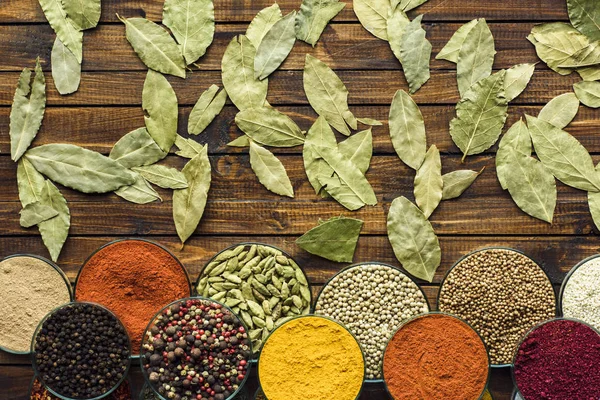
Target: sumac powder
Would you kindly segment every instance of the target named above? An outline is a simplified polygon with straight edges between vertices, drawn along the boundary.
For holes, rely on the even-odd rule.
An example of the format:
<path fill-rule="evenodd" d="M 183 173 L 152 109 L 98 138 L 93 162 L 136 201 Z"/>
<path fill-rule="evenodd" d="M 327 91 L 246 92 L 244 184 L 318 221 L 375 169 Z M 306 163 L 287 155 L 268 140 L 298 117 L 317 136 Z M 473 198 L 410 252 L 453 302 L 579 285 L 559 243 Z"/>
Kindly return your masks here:
<path fill-rule="evenodd" d="M 103 305 L 115 313 L 125 325 L 131 340 L 133 354 L 138 354 L 143 333 L 148 323 L 159 310 L 174 300 L 191 296 L 188 275 L 178 260 L 165 249 L 153 243 L 141 240 L 128 239 L 111 243 L 101 248 L 89 258 L 81 270 L 76 283 L 75 296 L 77 300 L 94 302 Z"/>
<path fill-rule="evenodd" d="M 536 328 L 528 334 L 519 347 L 514 362 L 514 372 L 515 382 L 521 394 L 528 400 L 592 400 L 600 399 L 600 335 L 590 327 L 576 320 L 557 319 L 543 324 Z"/>

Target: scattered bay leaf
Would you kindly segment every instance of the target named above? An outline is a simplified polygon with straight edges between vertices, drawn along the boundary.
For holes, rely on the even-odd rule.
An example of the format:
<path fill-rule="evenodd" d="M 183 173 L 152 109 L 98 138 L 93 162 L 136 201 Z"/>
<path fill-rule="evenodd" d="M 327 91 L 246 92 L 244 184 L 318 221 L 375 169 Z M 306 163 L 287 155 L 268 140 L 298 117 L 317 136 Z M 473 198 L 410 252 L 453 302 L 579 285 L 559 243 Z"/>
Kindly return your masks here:
<path fill-rule="evenodd" d="M 63 0 L 38 0 L 47 20 L 59 39 L 75 56 L 80 64 L 82 60 L 82 48 L 83 34 L 67 15 L 64 6 Z"/>
<path fill-rule="evenodd" d="M 239 137 L 228 143 L 227 142 L 227 146 L 236 147 L 249 147 L 250 145 L 250 139 L 247 135 L 243 135 Z"/>
<path fill-rule="evenodd" d="M 567 3 L 569 18 L 574 27 L 592 40 L 600 40 L 600 11 L 598 7 L 598 2 L 595 0 L 567 0 Z"/>
<path fill-rule="evenodd" d="M 453 35 L 448 42 L 437 55 L 435 59 L 443 59 L 454 63 L 458 63 L 458 58 L 459 52 L 465 40 L 473 28 L 480 20 L 475 19 L 461 26 Z"/>
<path fill-rule="evenodd" d="M 357 210 L 364 206 L 365 204 L 349 185 L 348 185 L 336 174 L 329 177 L 322 175 L 318 177 L 320 183 L 325 189 L 327 194 L 334 198 L 340 204 L 351 211 Z"/>
<path fill-rule="evenodd" d="M 495 159 L 496 165 L 496 173 L 501 186 L 506 191 L 508 187 L 507 181 L 513 167 L 511 164 L 511 153 L 516 152 L 525 155 L 529 157 L 532 152 L 532 146 L 530 134 L 526 124 L 525 124 L 522 119 L 513 124 L 509 130 L 504 135 L 500 141 Z"/>
<path fill-rule="evenodd" d="M 78 30 L 84 30 L 90 29 L 96 27 L 99 21 L 101 13 L 101 0 L 61 0 L 63 7 L 68 18 Z"/>
<path fill-rule="evenodd" d="M 409 23 L 406 27 L 402 36 L 400 47 L 401 60 L 404 73 L 410 89 L 410 93 L 414 93 L 425 83 L 429 80 L 430 76 L 429 64 L 431 55 L 432 47 L 431 43 L 426 38 L 426 31 L 421 27 L 422 14 Z"/>
<path fill-rule="evenodd" d="M 357 118 L 357 121 L 364 125 L 371 126 L 383 126 L 383 124 L 382 122 L 372 118 Z"/>
<path fill-rule="evenodd" d="M 530 81 L 535 69 L 535 64 L 529 64 L 525 63 L 516 65 L 510 68 L 506 72 L 505 80 L 504 84 L 506 100 L 509 102 L 518 97 L 526 88 Z"/>
<path fill-rule="evenodd" d="M 485 19 L 478 19 L 477 24 L 472 28 L 466 37 L 459 50 L 457 64 L 457 77 L 459 92 L 463 98 L 468 90 L 479 81 L 490 76 L 496 52 L 494 43 L 494 39 Z"/>
<path fill-rule="evenodd" d="M 152 70 L 148 70 L 142 93 L 142 107 L 144 111 L 144 119 L 147 130 L 150 135 L 164 152 L 168 152 L 174 143 L 177 134 L 178 104 L 177 98 L 175 93 L 167 79 L 161 74 Z"/>
<path fill-rule="evenodd" d="M 283 17 L 278 3 L 274 3 L 274 4 L 261 10 L 254 18 L 249 25 L 246 32 L 246 35 L 255 48 L 258 48 L 263 38 L 276 22 L 277 22 Z"/>
<path fill-rule="evenodd" d="M 148 183 L 140 174 L 136 174 L 136 180 L 134 184 L 117 189 L 114 193 L 120 197 L 130 202 L 137 204 L 145 204 L 153 202 L 157 200 L 162 201 L 160 196 Z"/>
<path fill-rule="evenodd" d="M 591 108 L 600 108 L 600 82 L 595 81 L 593 82 L 586 81 L 582 81 L 574 84 L 574 90 L 576 95 L 581 102 L 585 105 Z"/>
<path fill-rule="evenodd" d="M 296 240 L 296 244 L 303 249 L 310 253 L 335 262 L 352 262 L 356 247 L 363 224 L 362 220 L 340 216 L 324 221 L 320 221 L 318 225 L 307 232 Z"/>
<path fill-rule="evenodd" d="M 57 261 L 63 246 L 68 236 L 70 225 L 70 212 L 66 201 L 58 189 L 51 181 L 46 179 L 41 191 L 41 203 L 51 207 L 58 212 L 57 216 L 42 222 L 38 226 L 44 244 L 48 250 L 53 261 Z"/>
<path fill-rule="evenodd" d="M 254 61 L 256 54 L 256 49 L 250 40 L 245 35 L 238 35 L 232 39 L 225 51 L 222 61 L 222 79 L 225 89 L 231 100 L 236 106 L 240 110 L 253 107 L 260 107 L 264 105 L 266 100 L 268 85 L 268 80 L 259 80 L 255 78 Z"/>
<path fill-rule="evenodd" d="M 254 64 L 255 78 L 262 80 L 266 78 L 280 66 L 287 57 L 292 49 L 296 40 L 295 25 L 296 12 L 293 11 L 277 22 L 273 26 L 264 37 L 257 49 Z"/>
<path fill-rule="evenodd" d="M 183 189 L 188 187 L 188 183 L 184 174 L 176 169 L 162 165 L 155 164 L 146 166 L 131 168 L 136 172 L 140 174 L 146 180 L 160 187 L 167 189 Z"/>
<path fill-rule="evenodd" d="M 579 68 L 576 70 L 583 80 L 588 81 L 593 81 L 600 80 L 600 66 L 597 65 L 595 66 Z"/>
<path fill-rule="evenodd" d="M 196 229 L 203 215 L 207 200 L 211 182 L 211 168 L 207 150 L 207 146 L 205 146 L 202 152 L 190 160 L 184 167 L 182 171 L 188 183 L 188 187 L 184 189 L 178 189 L 173 192 L 173 215 L 174 221 L 178 235 L 183 245 Z"/>
<path fill-rule="evenodd" d="M 23 208 L 20 212 L 20 225 L 25 228 L 31 227 L 58 215 L 58 212 L 51 207 L 43 204 L 39 202 L 35 202 L 29 204 Z"/>
<path fill-rule="evenodd" d="M 423 162 L 417 170 L 414 181 L 414 195 L 417 204 L 422 211 L 427 219 L 438 206 L 442 198 L 443 182 L 441 171 L 441 160 L 439 151 L 435 145 L 432 145 L 426 154 Z"/>
<path fill-rule="evenodd" d="M 526 38 L 535 46 L 538 57 L 547 64 L 549 68 L 562 75 L 568 75 L 574 70 L 560 67 L 560 66 L 581 50 L 589 45 L 589 39 L 579 32 L 569 24 L 560 22 L 546 23 L 534 26 L 530 35 Z"/>
<path fill-rule="evenodd" d="M 335 73 L 325 64 L 307 53 L 303 77 L 304 89 L 309 102 L 313 109 L 320 115 L 324 116 L 328 123 L 334 128 L 346 136 L 350 135 L 350 131 L 348 125 L 353 129 L 357 129 L 357 120 L 350 111 L 348 105 L 348 91 L 345 85 Z"/>
<path fill-rule="evenodd" d="M 330 20 L 334 18 L 347 4 L 338 0 L 303 0 L 301 5 L 300 10 L 295 19 L 295 26 L 296 38 L 310 44 L 314 47 Z"/>
<path fill-rule="evenodd" d="M 367 129 L 351 136 L 339 143 L 338 147 L 341 154 L 348 159 L 358 168 L 361 173 L 365 174 L 369 168 L 373 150 L 372 139 L 372 129 Z"/>
<path fill-rule="evenodd" d="M 543 107 L 539 114 L 538 118 L 547 122 L 561 129 L 567 126 L 575 117 L 578 112 L 580 103 L 578 97 L 573 93 L 565 93 L 554 98 Z"/>
<path fill-rule="evenodd" d="M 26 158 L 21 158 L 18 163 L 17 170 L 17 179 L 19 198 L 23 207 L 37 202 L 41 202 L 41 196 L 42 190 L 45 184 L 45 179 L 33 166 Z"/>
<path fill-rule="evenodd" d="M 574 54 L 569 58 L 564 61 L 558 68 L 578 68 L 595 66 L 600 64 L 600 42 L 592 42 Z"/>
<path fill-rule="evenodd" d="M 398 90 L 393 98 L 390 110 L 389 121 L 390 133 L 393 146 L 400 159 L 407 165 L 416 170 L 420 167 L 424 159 L 427 150 L 426 143 L 426 132 L 423 117 L 417 105 L 411 97 L 404 91 Z"/>
<path fill-rule="evenodd" d="M 52 48 L 51 57 L 52 75 L 55 87 L 60 94 L 64 95 L 76 92 L 79 86 L 81 77 L 81 65 L 75 56 L 57 37 Z"/>
<path fill-rule="evenodd" d="M 391 12 L 387 20 L 387 34 L 389 45 L 398 61 L 402 64 L 402 53 L 401 55 L 404 33 L 406 28 L 411 22 L 407 15 L 400 7 L 396 7 Z"/>
<path fill-rule="evenodd" d="M 294 197 L 294 191 L 286 171 L 282 163 L 268 150 L 251 141 L 250 144 L 250 163 L 253 170 L 257 176 L 261 184 L 270 191 L 283 196 Z"/>
<path fill-rule="evenodd" d="M 27 67 L 21 72 L 14 96 L 10 114 L 10 131 L 11 157 L 13 161 L 17 161 L 26 151 L 36 136 L 39 130 L 44 116 L 46 103 L 46 87 L 44 75 L 38 58 L 36 61 L 35 75 L 32 83 L 31 80 L 31 72 Z"/>
<path fill-rule="evenodd" d="M 135 180 L 135 175 L 117 162 L 99 153 L 69 144 L 48 144 L 29 149 L 25 156 L 38 171 L 52 180 L 70 188 L 86 193 L 104 193 L 113 191 L 123 186 L 133 184 Z"/>
<path fill-rule="evenodd" d="M 596 172 L 591 157 L 585 148 L 580 144 L 578 140 L 565 131 L 537 118 L 526 115 L 527 122 L 535 149 L 537 155 L 541 161 L 553 174 L 558 179 L 567 185 L 589 192 L 596 192 L 600 191 L 600 176 Z"/>
<path fill-rule="evenodd" d="M 167 154 L 163 152 L 145 128 L 139 128 L 125 135 L 115 143 L 109 155 L 110 158 L 118 162 L 126 168 L 129 168 L 152 164 L 164 158 Z"/>
<path fill-rule="evenodd" d="M 464 95 L 456 107 L 457 115 L 450 123 L 450 133 L 454 142 L 463 152 L 463 160 L 468 155 L 478 154 L 486 150 L 496 143 L 501 133 L 507 117 L 507 111 L 508 105 L 504 93 L 504 85 L 505 71 L 502 70 L 475 83 Z"/>
<path fill-rule="evenodd" d="M 183 57 L 188 65 L 193 63 L 205 54 L 206 50 L 212 43 L 215 29 L 214 7 L 213 0 L 165 0 L 163 8 L 163 24 L 170 29 L 180 46 Z"/>
<path fill-rule="evenodd" d="M 119 17 L 126 27 L 126 35 L 127 39 L 143 63 L 150 69 L 163 73 L 185 78 L 185 61 L 178 45 L 168 32 L 159 25 L 144 18 L 130 18 L 126 19 Z"/>
<path fill-rule="evenodd" d="M 214 119 L 222 110 L 227 99 L 227 94 L 225 90 L 221 90 L 220 93 L 218 86 L 214 85 L 202 93 L 191 112 L 190 113 L 188 123 L 188 133 L 196 135 L 202 133 Z"/>
<path fill-rule="evenodd" d="M 600 229 L 600 192 L 588 192 L 588 204 L 592 218 L 597 229 Z M 600 163 L 596 167 L 596 172 L 600 174 Z"/>
<path fill-rule="evenodd" d="M 442 200 L 448 200 L 457 198 L 469 188 L 479 175 L 483 172 L 483 168 L 479 172 L 470 170 L 458 170 L 442 175 L 443 185 Z"/>
<path fill-rule="evenodd" d="M 441 261 L 441 251 L 438 239 L 430 223 L 420 209 L 403 196 L 394 199 L 390 207 L 387 219 L 387 225 L 388 237 L 396 257 L 406 271 L 418 278 L 431 282 Z"/>
<path fill-rule="evenodd" d="M 197 155 L 202 153 L 204 146 L 200 144 L 191 138 L 184 138 L 180 135 L 176 135 L 175 144 L 178 150 L 175 154 L 181 157 L 192 159 Z"/>
<path fill-rule="evenodd" d="M 258 107 L 241 110 L 236 116 L 235 120 L 238 127 L 253 140 L 263 145 L 278 147 L 291 147 L 301 145 L 305 140 L 304 135 L 300 129 L 292 119 L 271 107 Z"/>
<path fill-rule="evenodd" d="M 388 40 L 387 31 L 387 20 L 392 10 L 390 0 L 353 0 L 353 8 L 356 15 L 363 27 L 373 35 L 383 40 Z"/>
<path fill-rule="evenodd" d="M 398 7 L 407 12 L 423 4 L 429 0 L 403 0 L 397 1 L 399 0 L 394 0 L 392 3 L 393 6 L 394 2 L 398 2 L 397 8 Z"/>
<path fill-rule="evenodd" d="M 331 128 L 323 116 L 319 116 L 307 133 L 305 142 L 303 148 L 303 159 L 305 171 L 309 181 L 317 194 L 321 193 L 322 185 L 319 178 L 327 178 L 332 176 L 334 172 L 333 168 L 323 159 L 319 156 L 315 149 L 315 146 L 327 146 L 335 149 L 338 145 L 334 134 Z"/>

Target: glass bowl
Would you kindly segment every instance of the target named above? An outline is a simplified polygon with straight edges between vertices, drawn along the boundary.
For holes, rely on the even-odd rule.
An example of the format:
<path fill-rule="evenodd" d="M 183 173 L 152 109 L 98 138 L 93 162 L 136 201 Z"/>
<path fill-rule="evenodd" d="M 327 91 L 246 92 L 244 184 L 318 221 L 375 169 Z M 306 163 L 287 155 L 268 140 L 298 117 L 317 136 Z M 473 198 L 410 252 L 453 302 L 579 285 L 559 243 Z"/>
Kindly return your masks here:
<path fill-rule="evenodd" d="M 266 400 L 266 398 L 263 391 L 262 392 L 262 388 L 259 386 L 254 395 L 254 400 Z M 258 397 L 261 396 L 262 396 L 262 398 Z"/>
<path fill-rule="evenodd" d="M 523 400 L 523 399 L 519 393 L 516 387 L 513 390 L 511 397 L 511 400 Z"/>
<path fill-rule="evenodd" d="M 558 315 L 563 316 L 564 318 L 563 301 L 564 293 L 568 284 L 568 283 L 572 276 L 576 273 L 579 268 L 588 262 L 597 258 L 600 258 L 600 254 L 597 254 L 586 258 L 577 263 L 567 274 L 564 279 L 560 289 L 558 300 Z"/>
<path fill-rule="evenodd" d="M 583 321 L 572 318 L 559 317 L 544 321 L 536 325 L 526 332 L 526 333 L 521 339 L 518 345 L 517 350 L 521 347 L 525 340 L 527 340 L 530 334 L 542 326 L 549 323 L 562 320 L 575 322 L 586 326 L 596 333 L 600 336 L 600 331 L 595 328 L 589 324 Z M 518 355 L 518 351 L 516 351 L 514 355 L 510 370 L 513 383 L 514 387 L 513 395 L 513 399 L 518 400 L 520 396 L 524 400 L 524 396 L 521 394 L 517 384 L 514 365 Z"/>
<path fill-rule="evenodd" d="M 392 265 L 380 262 L 362 262 L 350 265 L 342 269 L 329 278 L 319 291 L 313 306 L 313 314 L 321 316 L 322 314 L 317 313 L 316 307 L 322 294 L 332 281 L 352 269 L 370 265 L 377 265 L 393 269 L 397 271 L 402 275 L 410 279 L 418 289 L 424 298 L 428 311 L 432 310 L 431 309 L 429 302 L 422 288 L 412 276 L 410 276 L 400 269 Z M 384 382 L 383 378 L 378 379 L 365 379 L 365 384 L 380 384 Z M 344 325 L 341 321 L 337 322 Z"/>
<path fill-rule="evenodd" d="M 333 319 L 329 317 L 325 316 L 312 314 L 307 314 L 309 315 L 304 315 L 292 317 L 288 319 L 283 323 L 271 331 L 264 343 L 265 345 L 269 340 L 274 333 L 279 329 L 284 326 L 288 323 L 294 320 L 305 318 L 319 318 L 327 320 L 332 322 L 346 330 L 357 343 L 361 353 L 363 362 L 363 379 L 360 390 L 358 392 L 355 398 L 355 400 L 359 399 L 363 391 L 364 387 L 364 378 L 366 375 L 366 361 L 362 347 L 357 339 L 352 332 L 347 329 L 344 325 Z M 261 351 L 257 364 L 257 377 L 259 385 L 259 388 L 254 396 L 256 397 L 261 391 L 266 399 L 267 397 L 262 390 L 262 387 L 260 381 L 260 358 L 262 355 Z"/>
<path fill-rule="evenodd" d="M 246 246 L 258 245 L 272 248 L 280 252 L 285 256 L 293 261 L 298 267 L 302 272 L 307 282 L 310 290 L 311 284 L 305 270 L 289 253 L 276 246 L 260 242 L 241 242 L 223 249 L 217 253 L 205 264 L 200 273 L 195 283 L 194 287 L 194 291 L 198 296 L 202 296 L 202 293 L 198 293 L 197 289 L 201 279 L 205 277 L 204 270 L 223 253 L 229 250 L 234 249 L 241 245 Z M 253 352 L 253 356 L 250 362 L 255 363 L 257 362 L 260 353 L 260 349 Z M 311 289 L 310 294 L 310 300 L 309 309 L 311 309 L 314 302 L 314 297 Z"/>
<path fill-rule="evenodd" d="M 540 271 L 542 271 L 553 290 L 554 294 L 555 308 L 555 316 L 556 312 L 557 297 L 551 280 L 547 272 L 534 260 L 523 252 L 519 250 L 507 247 L 499 246 L 490 246 L 488 247 L 484 247 L 470 252 L 458 259 L 450 269 L 448 270 L 440 284 L 440 286 L 436 300 L 439 310 L 440 298 L 444 284 L 454 269 L 459 265 L 466 259 L 473 255 L 483 251 L 492 250 L 505 250 L 514 252 L 526 257 L 538 267 Z M 505 364 L 490 364 L 490 367 L 494 369 L 499 368 L 507 368 L 512 366 L 512 364 L 509 363 Z M 486 346 L 487 349 L 487 343 Z"/>
<path fill-rule="evenodd" d="M 168 249 L 164 246 L 153 241 L 141 238 L 120 238 L 104 244 L 92 252 L 87 258 L 78 272 L 75 282 L 73 295 L 76 300 L 77 293 L 77 285 L 80 279 L 81 275 L 89 261 L 100 251 L 117 243 L 131 241 L 143 242 L 155 246 L 169 254 L 180 266 L 186 278 L 189 296 L 193 295 L 193 289 L 191 285 L 190 275 L 181 261 Z M 131 358 L 135 360 L 139 358 L 139 354 L 135 354 L 131 353 Z"/>
<path fill-rule="evenodd" d="M 128 385 L 128 391 L 130 395 L 130 399 L 133 399 L 134 395 L 133 397 L 132 388 L 129 380 L 126 376 L 126 379 L 114 390 L 116 391 L 110 394 L 115 394 L 115 393 L 118 389 L 119 388 L 124 385 Z M 41 386 L 44 387 L 43 385 L 37 376 L 38 375 L 34 375 L 31 381 L 29 391 L 30 395 L 32 394 L 35 383 L 37 379 L 39 381 Z M 106 400 L 110 400 L 110 396 L 109 398 Z"/>
<path fill-rule="evenodd" d="M 116 315 L 108 309 L 101 305 L 91 302 L 78 302 L 74 301 L 60 306 L 49 312 L 39 324 L 32 339 L 31 349 L 32 363 L 34 374 L 51 394 L 63 400 L 97 400 L 105 398 L 115 391 L 126 379 L 131 365 L 131 360 L 128 356 L 128 361 L 122 377 L 112 388 L 102 395 L 92 398 L 73 398 L 58 393 L 48 386 L 41 377 L 36 361 L 35 350 L 36 339 L 46 320 L 56 312 L 64 308 L 71 307 L 78 305 L 89 305 L 101 309 L 113 317 L 118 324 L 122 327 L 125 333 L 127 332 L 122 323 Z M 131 354 L 131 343 L 127 334 L 128 353 Z"/>
<path fill-rule="evenodd" d="M 51 261 L 43 257 L 37 255 L 29 254 L 14 254 L 3 258 L 0 262 L 11 258 L 20 257 L 29 257 L 34 258 L 40 260 L 44 262 L 54 269 L 61 277 L 65 283 L 66 286 L 69 293 L 69 299 L 71 303 L 74 298 L 74 292 L 72 287 L 68 278 L 62 269 L 57 265 Z M 16 351 L 6 347 L 0 345 L 0 350 L 11 354 L 20 355 L 31 355 L 31 349 L 24 351 Z"/>
<path fill-rule="evenodd" d="M 387 351 L 390 341 L 395 337 L 396 333 L 412 322 L 418 319 L 422 318 L 426 318 L 433 315 L 442 315 L 450 317 L 460 321 L 463 323 L 476 333 L 477 336 L 481 341 L 484 347 L 488 361 L 488 369 L 486 382 L 478 399 L 478 400 L 482 399 L 488 387 L 490 381 L 491 375 L 491 363 L 487 346 L 483 339 L 479 334 L 469 323 L 462 319 L 454 315 L 438 311 L 434 311 L 426 314 L 422 314 L 409 319 L 403 322 L 399 328 L 393 334 L 388 341 L 385 347 L 384 354 L 384 358 Z M 385 389 L 390 399 L 394 399 L 388 387 L 387 382 L 384 375 L 383 377 Z M 383 373 L 383 367 L 382 370 Z"/>
<path fill-rule="evenodd" d="M 142 347 L 152 336 L 149 332 L 159 318 L 173 305 L 185 303 L 188 301 L 199 301 L 209 303 L 217 304 L 229 312 L 244 329 L 246 333 L 248 330 L 244 322 L 227 306 L 222 303 L 211 299 L 199 296 L 194 296 L 176 300 L 170 303 L 157 312 L 155 316 L 150 320 L 148 325 L 144 332 L 144 336 L 142 340 Z M 157 399 L 164 400 L 171 400 L 161 395 L 151 382 L 144 366 L 145 362 L 145 355 L 141 355 L 139 358 L 140 365 L 144 379 L 145 385 L 149 386 L 153 391 Z M 251 368 L 250 359 L 249 357 L 247 360 L 248 367 L 244 379 L 240 383 L 238 389 L 233 392 L 226 400 L 232 400 L 241 392 L 249 377 Z"/>

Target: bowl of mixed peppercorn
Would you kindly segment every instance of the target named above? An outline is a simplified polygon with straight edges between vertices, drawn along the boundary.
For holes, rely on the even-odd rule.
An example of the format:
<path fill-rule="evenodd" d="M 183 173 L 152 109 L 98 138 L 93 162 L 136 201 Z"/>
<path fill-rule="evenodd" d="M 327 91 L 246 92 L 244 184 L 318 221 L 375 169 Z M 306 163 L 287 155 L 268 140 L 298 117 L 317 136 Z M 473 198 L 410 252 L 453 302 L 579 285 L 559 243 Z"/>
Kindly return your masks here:
<path fill-rule="evenodd" d="M 200 297 L 195 297 L 178 300 L 163 308 L 150 322 L 143 337 L 140 362 L 147 383 L 162 400 L 225 400 L 233 398 L 241 389 L 248 377 L 250 359 L 252 355 L 251 343 L 244 323 L 226 306 L 218 302 Z"/>

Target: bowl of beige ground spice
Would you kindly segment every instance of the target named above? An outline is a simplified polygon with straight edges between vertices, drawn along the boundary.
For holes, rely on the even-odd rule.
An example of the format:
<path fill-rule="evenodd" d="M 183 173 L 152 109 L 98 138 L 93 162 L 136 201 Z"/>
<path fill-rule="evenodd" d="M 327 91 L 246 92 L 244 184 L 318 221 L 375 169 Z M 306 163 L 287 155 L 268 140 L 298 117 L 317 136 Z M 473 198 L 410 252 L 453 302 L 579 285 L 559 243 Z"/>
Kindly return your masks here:
<path fill-rule="evenodd" d="M 565 317 L 578 319 L 589 324 L 600 331 L 600 254 L 598 254 L 583 260 L 572 268 L 564 280 L 561 289 L 559 297 L 559 312 Z"/>
<path fill-rule="evenodd" d="M 4 258 L 0 263 L 0 290 L 2 297 L 0 304 L 0 333 L 0 349 L 15 354 L 30 354 L 33 334 L 41 320 L 52 310 L 61 305 L 68 303 L 72 300 L 72 289 L 68 279 L 64 273 L 57 265 L 46 259 L 35 255 L 18 254 Z"/>
<path fill-rule="evenodd" d="M 455 315 L 465 320 L 480 334 L 488 348 L 492 367 L 506 367 L 510 366 L 517 347 L 523 335 L 539 323 L 556 317 L 556 297 L 553 286 L 547 274 L 537 263 L 520 251 L 508 248 L 494 247 L 481 249 L 468 254 L 459 260 L 448 272 L 442 283 L 438 298 L 438 307 L 440 311 Z"/>

